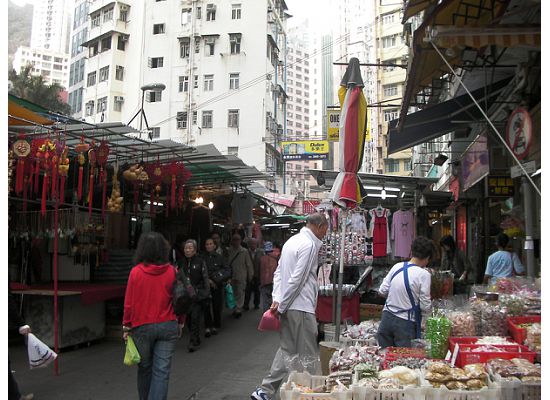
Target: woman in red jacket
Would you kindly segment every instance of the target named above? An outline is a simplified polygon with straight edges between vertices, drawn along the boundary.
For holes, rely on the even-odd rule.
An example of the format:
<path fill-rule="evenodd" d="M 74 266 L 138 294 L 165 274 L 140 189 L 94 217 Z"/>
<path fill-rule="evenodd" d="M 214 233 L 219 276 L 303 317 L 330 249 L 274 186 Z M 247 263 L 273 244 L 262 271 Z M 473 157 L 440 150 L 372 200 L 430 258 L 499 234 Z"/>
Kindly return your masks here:
<path fill-rule="evenodd" d="M 134 341 L 141 357 L 141 361 L 138 366 L 138 391 L 140 400 L 165 400 L 167 396 L 171 362 L 175 349 L 177 339 L 180 334 L 172 303 L 173 286 L 176 278 L 176 269 L 168 262 L 170 246 L 161 234 L 154 232 L 149 232 L 141 235 L 136 251 L 134 260 L 137 265 L 131 270 L 125 294 L 123 323 L 124 339 L 130 334 Z"/>

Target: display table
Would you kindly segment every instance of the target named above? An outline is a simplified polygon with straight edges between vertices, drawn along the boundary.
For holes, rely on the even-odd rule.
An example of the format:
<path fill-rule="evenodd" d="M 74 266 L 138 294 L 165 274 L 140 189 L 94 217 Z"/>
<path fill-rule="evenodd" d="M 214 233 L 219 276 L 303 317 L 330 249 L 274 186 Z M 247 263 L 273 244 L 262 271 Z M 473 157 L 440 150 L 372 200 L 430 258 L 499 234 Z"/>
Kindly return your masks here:
<path fill-rule="evenodd" d="M 65 348 L 105 337 L 105 301 L 109 299 L 124 297 L 125 285 L 73 283 L 58 283 L 59 348 Z M 25 320 L 29 325 L 36 336 L 50 347 L 54 348 L 54 291 L 52 285 L 32 285 L 27 289 L 12 290 L 12 293 L 24 295 L 24 312 Z"/>
<path fill-rule="evenodd" d="M 360 295 L 357 293 L 350 297 L 342 297 L 342 309 L 341 316 L 342 322 L 347 319 L 352 319 L 355 324 L 360 324 Z M 316 312 L 316 317 L 319 322 L 329 323 L 333 322 L 332 313 L 333 296 L 318 296 Z"/>

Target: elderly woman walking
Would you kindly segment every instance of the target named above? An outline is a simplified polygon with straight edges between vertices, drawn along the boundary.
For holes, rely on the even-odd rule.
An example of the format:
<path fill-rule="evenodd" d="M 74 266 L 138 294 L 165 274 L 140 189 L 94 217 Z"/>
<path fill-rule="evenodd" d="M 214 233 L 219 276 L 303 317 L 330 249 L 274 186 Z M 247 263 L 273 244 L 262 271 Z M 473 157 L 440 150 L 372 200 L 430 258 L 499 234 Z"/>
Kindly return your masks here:
<path fill-rule="evenodd" d="M 170 246 L 161 234 L 155 232 L 143 233 L 139 240 L 135 255 L 135 266 L 130 272 L 124 300 L 123 337 L 126 341 L 131 334 L 142 360 L 138 365 L 138 375 L 137 379 L 139 400 L 163 400 L 167 398 L 169 378 L 172 358 L 175 350 L 176 341 L 180 333 L 178 326 L 177 318 L 172 305 L 172 297 L 173 287 L 176 277 L 176 270 L 169 262 L 169 256 Z"/>

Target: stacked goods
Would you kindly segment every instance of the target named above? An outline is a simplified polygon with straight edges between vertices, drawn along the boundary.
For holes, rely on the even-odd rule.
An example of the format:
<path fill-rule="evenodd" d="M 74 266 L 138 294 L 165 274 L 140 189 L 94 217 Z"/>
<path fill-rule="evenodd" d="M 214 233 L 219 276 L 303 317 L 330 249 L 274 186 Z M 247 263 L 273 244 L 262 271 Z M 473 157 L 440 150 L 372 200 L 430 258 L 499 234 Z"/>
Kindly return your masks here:
<path fill-rule="evenodd" d="M 453 284 L 454 274 L 444 271 L 436 271 L 432 273 L 431 282 L 431 299 L 439 299 L 451 297 L 453 294 Z"/>
<path fill-rule="evenodd" d="M 399 366 L 403 366 L 412 369 L 420 369 L 425 366 L 426 362 L 426 353 L 424 349 L 407 348 L 389 347 L 388 346 L 385 356 L 383 364 L 384 368 L 388 369 Z"/>
<path fill-rule="evenodd" d="M 541 317 L 536 315 L 532 315 L 528 316 L 508 317 L 507 320 L 507 324 L 510 334 L 516 342 L 520 344 L 524 344 L 526 339 L 527 332 L 527 328 L 531 327 L 534 323 L 541 324 Z"/>
<path fill-rule="evenodd" d="M 483 336 L 482 325 L 482 313 L 484 309 L 488 307 L 488 303 L 486 301 L 475 298 L 471 301 L 471 313 L 474 320 L 475 327 L 476 333 L 474 336 Z"/>
<path fill-rule="evenodd" d="M 332 373 L 327 377 L 326 382 L 326 386 L 329 392 L 333 391 L 337 386 L 342 385 L 347 387 L 351 386 L 353 375 L 352 371 L 337 371 Z"/>
<path fill-rule="evenodd" d="M 343 333 L 343 337 L 348 339 L 357 340 L 376 340 L 379 325 L 380 321 L 364 321 L 357 325 L 349 325 Z"/>
<path fill-rule="evenodd" d="M 401 389 L 407 386 L 418 386 L 419 381 L 418 373 L 406 367 L 399 366 L 388 370 L 384 370 L 377 373 L 371 370 L 358 370 L 358 377 L 357 386 L 362 387 L 370 387 L 376 389 Z"/>
<path fill-rule="evenodd" d="M 443 386 L 450 390 L 478 390 L 488 386 L 488 377 L 483 364 L 475 364 L 467 365 L 463 368 L 453 368 L 443 362 L 433 362 L 428 366 L 425 378 L 434 388 L 439 388 Z"/>
<path fill-rule="evenodd" d="M 314 400 L 318 399 L 335 400 L 352 400 L 352 392 L 343 385 L 337 384 L 331 387 L 327 384 L 327 377 L 311 375 L 307 372 L 301 373 L 294 371 L 290 373 L 288 381 L 281 386 L 280 397 L 283 400 Z"/>
<path fill-rule="evenodd" d="M 541 327 L 540 323 L 534 323 L 526 328 L 527 333 L 525 343 L 529 348 L 530 350 L 535 351 L 541 353 Z"/>
<path fill-rule="evenodd" d="M 526 301 L 524 297 L 512 294 L 504 294 L 499 296 L 499 302 L 502 307 L 506 310 L 507 314 L 511 316 L 517 316 L 525 314 L 526 310 Z"/>
<path fill-rule="evenodd" d="M 477 339 L 476 344 L 497 345 L 507 345 L 514 344 L 514 342 L 511 342 L 507 337 L 493 336 L 484 336 L 484 337 Z"/>
<path fill-rule="evenodd" d="M 457 349 L 456 365 L 461 367 L 468 364 L 477 363 L 484 363 L 492 359 L 498 358 L 502 359 L 523 358 L 531 361 L 535 361 L 536 353 L 532 352 L 526 347 L 515 343 L 506 345 L 490 345 L 468 344 L 459 344 L 454 344 L 453 351 Z"/>
<path fill-rule="evenodd" d="M 406 367 L 412 369 L 422 369 L 426 365 L 427 361 L 425 358 L 409 357 L 402 357 L 392 360 L 386 361 L 384 365 L 387 368 L 391 368 L 395 367 L 400 366 Z"/>
<path fill-rule="evenodd" d="M 497 305 L 489 306 L 483 309 L 481 315 L 481 330 L 484 335 L 493 336 L 506 336 L 508 329 L 506 319 L 506 311 Z"/>
<path fill-rule="evenodd" d="M 476 326 L 474 317 L 472 312 L 466 311 L 454 311 L 449 314 L 449 319 L 452 324 L 452 336 L 458 337 L 469 336 L 476 336 Z"/>
<path fill-rule="evenodd" d="M 519 379 L 523 382 L 530 383 L 541 383 L 541 372 L 540 365 L 535 365 L 527 360 L 520 358 L 514 358 L 510 360 L 502 359 L 494 359 L 487 362 L 488 368 L 502 380 L 506 381 Z"/>
<path fill-rule="evenodd" d="M 428 349 L 427 350 L 427 354 L 429 358 L 443 359 L 448 351 L 448 342 L 451 332 L 451 321 L 444 316 L 438 317 L 434 316 L 427 319 L 426 324 L 426 333 L 425 335 Z"/>
<path fill-rule="evenodd" d="M 345 348 L 337 350 L 332 356 L 329 362 L 329 368 L 330 372 L 343 371 L 347 371 L 351 372 L 357 364 L 366 363 L 375 366 L 380 366 L 381 358 L 378 354 L 379 347 L 375 346 L 350 346 Z"/>

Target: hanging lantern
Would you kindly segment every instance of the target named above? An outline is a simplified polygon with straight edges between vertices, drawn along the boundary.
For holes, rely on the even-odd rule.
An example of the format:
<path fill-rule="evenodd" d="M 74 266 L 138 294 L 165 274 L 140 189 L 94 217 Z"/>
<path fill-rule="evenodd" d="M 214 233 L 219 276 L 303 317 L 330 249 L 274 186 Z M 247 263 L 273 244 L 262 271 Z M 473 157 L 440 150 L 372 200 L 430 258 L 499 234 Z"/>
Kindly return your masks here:
<path fill-rule="evenodd" d="M 21 138 L 14 143 L 12 147 L 13 153 L 17 159 L 16 173 L 16 177 L 15 190 L 16 194 L 20 194 L 23 190 L 25 161 L 27 157 L 31 151 L 31 147 L 29 143 L 25 140 Z"/>
<path fill-rule="evenodd" d="M 95 164 L 97 160 L 95 147 L 92 141 L 92 145 L 88 152 L 89 170 L 88 201 L 89 217 L 91 217 L 93 202 L 94 182 L 94 172 Z"/>
<path fill-rule="evenodd" d="M 54 142 L 53 142 L 46 138 L 43 143 L 38 149 L 37 156 L 38 160 L 43 162 L 44 168 L 44 173 L 42 189 L 41 204 L 41 213 L 44 218 L 46 211 L 46 202 L 47 198 L 49 177 L 48 172 L 50 168 L 52 159 L 55 153 L 56 146 Z"/>
<path fill-rule="evenodd" d="M 53 143 L 55 143 L 55 150 L 53 153 L 51 163 L 51 199 L 57 199 L 58 181 L 59 165 L 59 161 L 62 154 L 64 150 L 65 143 L 57 140 Z"/>
<path fill-rule="evenodd" d="M 120 196 L 121 192 L 120 191 L 120 184 L 118 180 L 118 163 L 115 163 L 114 168 L 112 180 L 112 190 L 111 195 L 108 201 L 107 206 L 110 212 L 121 212 L 123 204 L 123 197 Z"/>
<path fill-rule="evenodd" d="M 34 157 L 35 164 L 33 170 L 32 174 L 34 179 L 33 178 L 32 184 L 34 193 L 37 194 L 39 189 L 40 164 L 43 157 L 43 153 L 39 150 L 47 140 L 43 139 L 33 139 L 31 143 L 31 157 Z"/>
<path fill-rule="evenodd" d="M 149 178 L 150 194 L 150 214 L 151 216 L 155 215 L 155 203 L 158 199 L 160 194 L 163 175 L 162 166 L 158 160 L 154 163 L 150 163 L 145 166 Z"/>
<path fill-rule="evenodd" d="M 105 169 L 109 154 L 109 147 L 106 141 L 102 141 L 98 149 L 97 155 L 97 159 L 100 167 L 100 171 L 99 175 L 100 183 L 102 186 L 102 218 L 106 217 L 105 216 L 106 202 L 106 193 L 107 173 Z"/>
<path fill-rule="evenodd" d="M 68 174 L 70 166 L 70 161 L 68 157 L 69 147 L 65 145 L 59 159 L 58 168 L 58 173 L 60 177 L 60 183 L 59 192 L 60 202 L 63 204 L 65 195 L 65 184 Z"/>
<path fill-rule="evenodd" d="M 83 174 L 84 166 L 86 159 L 84 154 L 89 150 L 90 145 L 84 142 L 84 136 L 81 136 L 80 143 L 75 146 L 75 149 L 78 154 L 77 159 L 79 166 L 78 184 L 77 191 L 77 199 L 79 202 L 82 198 Z"/>

